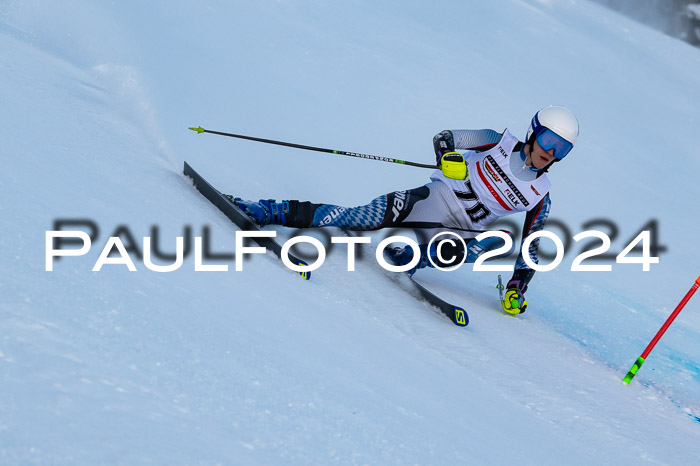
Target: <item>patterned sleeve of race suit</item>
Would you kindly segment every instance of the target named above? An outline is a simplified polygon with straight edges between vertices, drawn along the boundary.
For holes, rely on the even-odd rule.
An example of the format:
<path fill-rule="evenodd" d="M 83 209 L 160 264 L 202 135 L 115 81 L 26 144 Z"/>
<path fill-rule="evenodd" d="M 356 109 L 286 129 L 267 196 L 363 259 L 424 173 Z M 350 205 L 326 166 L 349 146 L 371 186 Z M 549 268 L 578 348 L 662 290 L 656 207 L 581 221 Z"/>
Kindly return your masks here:
<path fill-rule="evenodd" d="M 448 152 L 452 152 L 456 150 L 484 150 L 488 149 L 498 142 L 502 137 L 502 133 L 488 129 L 483 129 L 479 130 L 444 130 L 434 136 L 433 141 L 437 164 L 439 164 L 443 155 Z"/>
<path fill-rule="evenodd" d="M 551 204 L 551 200 L 548 193 L 534 208 L 527 212 L 523 228 L 523 233 L 521 243 L 520 253 L 516 261 L 513 276 L 506 286 L 510 288 L 514 287 L 526 292 L 528 285 L 535 273 L 525 262 L 523 258 L 522 244 L 526 237 L 532 233 L 539 231 L 543 229 L 550 212 Z M 530 243 L 527 253 L 534 263 L 538 263 L 538 257 L 539 237 Z"/>

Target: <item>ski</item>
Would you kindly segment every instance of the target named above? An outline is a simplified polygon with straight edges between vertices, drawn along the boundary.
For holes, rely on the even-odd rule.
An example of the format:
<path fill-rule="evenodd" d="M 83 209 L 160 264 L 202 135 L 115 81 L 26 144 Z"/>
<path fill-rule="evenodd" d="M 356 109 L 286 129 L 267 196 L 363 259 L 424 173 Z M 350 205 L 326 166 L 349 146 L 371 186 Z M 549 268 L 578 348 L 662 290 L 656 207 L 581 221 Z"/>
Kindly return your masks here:
<path fill-rule="evenodd" d="M 261 231 L 260 227 L 226 196 L 211 185 L 186 162 L 184 162 L 183 174 L 191 178 L 195 187 L 201 194 L 221 211 L 236 225 L 243 231 Z M 267 237 L 252 237 L 251 239 L 261 246 L 272 252 L 279 258 L 281 258 L 282 247 L 278 242 L 271 238 Z M 299 265 L 308 266 L 306 262 L 296 257 L 292 254 L 288 252 L 288 257 L 292 263 Z M 297 272 L 300 276 L 306 280 L 310 279 L 311 272 Z"/>
<path fill-rule="evenodd" d="M 462 327 L 468 326 L 469 320 L 468 314 L 464 308 L 454 305 L 446 301 L 419 283 L 406 273 L 402 274 L 408 276 L 408 282 L 410 282 L 412 287 L 419 293 L 423 300 L 435 307 L 436 307 L 456 325 Z M 348 230 L 343 230 L 348 236 L 357 237 L 356 232 Z"/>
<path fill-rule="evenodd" d="M 441 298 L 413 279 L 413 277 L 409 277 L 409 280 L 419 292 L 424 300 L 436 307 L 456 325 L 462 327 L 467 326 L 469 322 L 469 318 L 466 310 L 450 303 Z"/>

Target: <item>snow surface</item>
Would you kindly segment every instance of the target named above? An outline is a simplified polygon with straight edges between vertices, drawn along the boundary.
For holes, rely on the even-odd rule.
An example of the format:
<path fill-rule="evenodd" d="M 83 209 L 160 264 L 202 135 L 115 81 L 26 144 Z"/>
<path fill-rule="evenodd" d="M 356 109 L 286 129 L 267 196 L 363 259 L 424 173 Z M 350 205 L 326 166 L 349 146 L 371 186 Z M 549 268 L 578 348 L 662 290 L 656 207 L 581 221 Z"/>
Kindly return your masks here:
<path fill-rule="evenodd" d="M 700 298 L 692 299 L 628 387 L 619 381 L 699 274 L 697 199 L 700 51 L 586 1 L 512 0 L 481 2 L 260 1 L 256 2 L 53 2 L 8 0 L 0 3 L 0 114 L 3 170 L 0 180 L 0 464 L 697 464 L 700 452 Z M 221 190 L 248 197 L 298 198 L 349 205 L 363 204 L 378 194 L 425 184 L 430 171 L 192 133 L 193 126 L 431 163 L 433 135 L 442 129 L 507 127 L 523 137 L 532 112 L 551 103 L 569 106 L 580 118 L 581 136 L 574 152 L 551 172 L 553 215 L 576 234 L 592 219 L 611 219 L 620 229 L 610 250 L 619 252 L 650 219 L 658 219 L 661 260 L 644 273 L 639 265 L 615 264 L 612 272 L 570 272 L 576 247 L 553 272 L 539 273 L 531 284 L 528 313 L 514 319 L 499 310 L 493 272 L 423 270 L 417 278 L 442 296 L 469 309 L 471 324 L 463 330 L 403 290 L 371 261 L 358 263 L 358 273 L 345 272 L 345 254 L 334 251 L 308 283 L 281 267 L 274 257 L 259 256 L 245 262 L 244 272 L 215 272 L 195 272 L 192 254 L 177 272 L 156 273 L 136 259 L 136 273 L 119 264 L 91 271 L 110 234 L 124 225 L 139 244 L 157 225 L 162 249 L 171 252 L 188 225 L 197 237 L 209 227 L 213 252 L 233 253 L 236 229 L 180 175 L 185 159 Z M 53 272 L 45 272 L 45 235 L 57 219 L 91 219 L 100 230 L 87 256 L 57 259 Z"/>

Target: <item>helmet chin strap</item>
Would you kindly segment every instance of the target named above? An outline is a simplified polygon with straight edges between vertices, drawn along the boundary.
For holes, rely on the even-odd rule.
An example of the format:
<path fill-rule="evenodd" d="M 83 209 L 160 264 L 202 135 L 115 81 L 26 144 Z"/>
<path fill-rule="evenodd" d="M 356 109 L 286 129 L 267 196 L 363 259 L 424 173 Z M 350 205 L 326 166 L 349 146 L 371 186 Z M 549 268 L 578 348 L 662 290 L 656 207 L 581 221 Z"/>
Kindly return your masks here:
<path fill-rule="evenodd" d="M 538 173 L 546 173 L 551 168 L 554 163 L 560 161 L 556 158 L 553 160 L 541 170 L 538 170 Z"/>

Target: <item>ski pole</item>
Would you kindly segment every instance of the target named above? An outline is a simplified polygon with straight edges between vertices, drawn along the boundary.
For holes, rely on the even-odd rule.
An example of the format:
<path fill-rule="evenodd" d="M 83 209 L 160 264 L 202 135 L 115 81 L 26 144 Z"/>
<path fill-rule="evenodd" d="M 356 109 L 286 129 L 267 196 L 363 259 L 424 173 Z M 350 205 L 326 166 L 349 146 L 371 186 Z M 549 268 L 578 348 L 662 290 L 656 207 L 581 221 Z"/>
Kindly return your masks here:
<path fill-rule="evenodd" d="M 209 130 L 200 127 L 190 127 L 189 129 L 198 133 L 207 133 L 260 142 L 307 150 L 361 158 L 393 163 L 417 167 L 435 169 L 440 168 L 435 164 L 425 164 L 392 158 L 358 153 L 339 150 L 316 147 L 286 142 L 249 136 Z"/>
<path fill-rule="evenodd" d="M 505 288 L 502 282 L 502 278 L 500 274 L 498 276 L 498 283 L 496 287 L 499 291 L 499 298 L 501 302 L 503 302 L 505 298 L 504 297 L 504 290 Z"/>
<path fill-rule="evenodd" d="M 622 381 L 626 384 L 629 384 L 643 364 L 654 347 L 683 308 L 700 286 L 700 275 L 691 288 L 659 330 L 641 355 L 632 366 Z"/>

